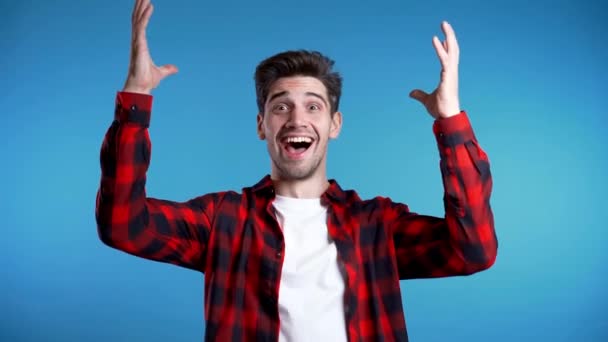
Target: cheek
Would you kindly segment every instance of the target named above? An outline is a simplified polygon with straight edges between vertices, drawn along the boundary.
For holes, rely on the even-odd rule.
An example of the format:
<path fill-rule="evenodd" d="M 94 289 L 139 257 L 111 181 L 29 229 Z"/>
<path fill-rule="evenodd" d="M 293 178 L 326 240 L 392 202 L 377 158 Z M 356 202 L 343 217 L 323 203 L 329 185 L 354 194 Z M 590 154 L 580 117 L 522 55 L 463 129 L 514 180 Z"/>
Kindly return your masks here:
<path fill-rule="evenodd" d="M 273 124 L 269 123 L 263 127 L 263 131 L 266 139 L 268 143 L 273 145 L 276 144 L 276 140 L 275 142 L 277 131 L 279 130 L 275 127 L 271 125 Z"/>
<path fill-rule="evenodd" d="M 323 137 L 326 141 L 332 138 L 333 133 L 332 131 L 332 127 L 330 122 L 324 122 L 322 127 L 324 128 L 320 131 L 325 135 Z"/>
<path fill-rule="evenodd" d="M 281 131 L 284 127 L 283 127 L 285 123 L 283 121 L 277 120 L 273 120 L 275 121 L 269 121 L 264 128 L 265 133 L 267 138 L 275 139 L 276 137 Z"/>

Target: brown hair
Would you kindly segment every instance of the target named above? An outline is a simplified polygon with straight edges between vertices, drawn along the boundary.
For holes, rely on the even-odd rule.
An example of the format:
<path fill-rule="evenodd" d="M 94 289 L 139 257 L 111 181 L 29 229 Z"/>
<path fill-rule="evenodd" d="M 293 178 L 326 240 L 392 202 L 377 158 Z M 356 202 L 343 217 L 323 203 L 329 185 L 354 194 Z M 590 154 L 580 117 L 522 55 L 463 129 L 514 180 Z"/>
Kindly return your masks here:
<path fill-rule="evenodd" d="M 332 115 L 338 110 L 341 93 L 342 83 L 342 78 L 340 74 L 332 70 L 334 61 L 317 51 L 297 50 L 283 52 L 270 57 L 264 60 L 257 66 L 254 77 L 255 83 L 258 108 L 260 113 L 264 114 L 264 107 L 272 84 L 280 78 L 294 76 L 309 76 L 314 77 L 321 81 L 326 87 L 330 104 L 330 108 Z"/>

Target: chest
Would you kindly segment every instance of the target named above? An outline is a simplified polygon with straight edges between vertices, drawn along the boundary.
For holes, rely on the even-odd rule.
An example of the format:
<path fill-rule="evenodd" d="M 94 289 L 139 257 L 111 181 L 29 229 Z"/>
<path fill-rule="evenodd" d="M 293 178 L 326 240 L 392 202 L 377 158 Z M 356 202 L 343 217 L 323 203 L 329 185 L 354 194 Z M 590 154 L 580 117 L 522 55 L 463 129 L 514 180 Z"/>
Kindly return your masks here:
<path fill-rule="evenodd" d="M 353 208 L 335 208 L 331 207 L 304 215 L 291 215 L 269 206 L 242 209 L 243 215 L 219 214 L 214 221 L 207 252 L 207 273 L 216 270 L 247 274 L 254 272 L 267 277 L 276 279 L 282 269 L 293 270 L 298 268 L 302 260 L 311 259 L 317 256 L 327 259 L 327 255 L 334 248 L 338 260 L 353 273 L 364 271 L 373 272 L 382 264 L 384 268 L 383 272 L 390 272 L 391 264 L 385 265 L 394 253 L 391 237 L 381 218 L 371 212 L 367 212 Z"/>

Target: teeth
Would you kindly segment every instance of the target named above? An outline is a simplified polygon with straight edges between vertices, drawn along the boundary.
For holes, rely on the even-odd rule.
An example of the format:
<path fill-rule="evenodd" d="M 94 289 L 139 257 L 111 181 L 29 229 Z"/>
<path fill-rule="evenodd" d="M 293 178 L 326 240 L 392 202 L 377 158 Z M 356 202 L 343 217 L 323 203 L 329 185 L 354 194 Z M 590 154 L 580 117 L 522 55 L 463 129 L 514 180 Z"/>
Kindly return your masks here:
<path fill-rule="evenodd" d="M 308 143 L 312 143 L 312 139 L 308 137 L 288 137 L 286 140 L 287 143 L 304 143 L 302 142 Z"/>

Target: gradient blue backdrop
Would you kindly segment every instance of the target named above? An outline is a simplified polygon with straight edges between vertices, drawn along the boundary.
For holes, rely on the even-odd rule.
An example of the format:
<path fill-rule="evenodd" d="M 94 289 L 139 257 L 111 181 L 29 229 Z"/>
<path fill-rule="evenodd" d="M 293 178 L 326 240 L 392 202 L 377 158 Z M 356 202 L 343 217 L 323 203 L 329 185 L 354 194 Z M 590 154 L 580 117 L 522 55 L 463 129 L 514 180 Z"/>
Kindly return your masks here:
<path fill-rule="evenodd" d="M 345 79 L 342 108 L 345 120 L 342 136 L 330 145 L 328 174 L 346 188 L 356 188 L 364 198 L 382 194 L 407 203 L 415 212 L 443 216 L 438 154 L 431 130 L 432 118 L 406 94 L 415 86 L 431 91 L 438 82 L 439 65 L 430 41 L 444 18 L 454 24 L 461 46 L 461 104 L 469 113 L 480 142 L 491 159 L 495 185 L 492 199 L 500 245 L 497 262 L 491 270 L 469 277 L 402 282 L 406 319 L 412 341 L 608 341 L 606 275 L 608 233 L 606 123 L 608 46 L 605 1 L 398 1 L 307 1 L 303 2 L 158 0 L 149 28 L 149 43 L 156 63 L 175 63 L 181 71 L 156 89 L 151 134 L 154 148 L 147 189 L 150 196 L 182 201 L 205 193 L 251 185 L 268 172 L 270 165 L 264 143 L 256 139 L 253 71 L 259 60 L 282 50 L 296 48 L 318 49 L 334 58 Z M 112 121 L 115 92 L 123 86 L 129 58 L 131 1 L 0 1 L 0 194 L 2 244 L 0 250 L 0 341 L 197 341 L 204 335 L 202 274 L 168 265 L 139 259 L 106 247 L 98 240 L 93 207 L 100 175 L 99 150 L 104 133 Z"/>

